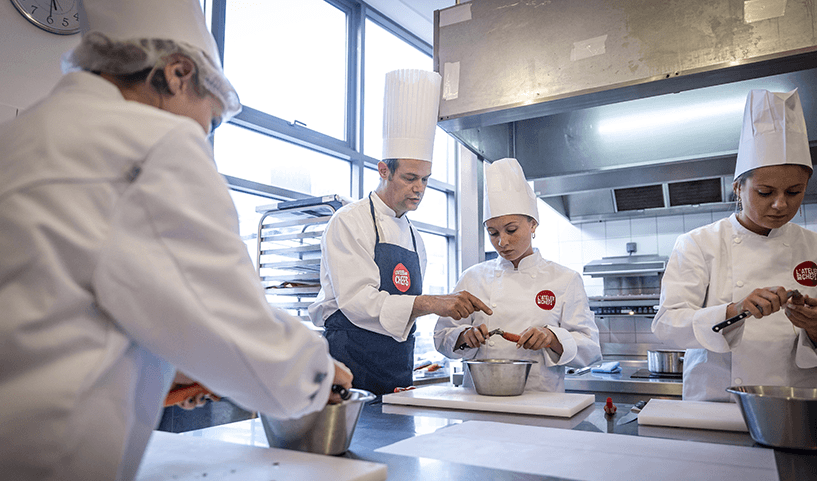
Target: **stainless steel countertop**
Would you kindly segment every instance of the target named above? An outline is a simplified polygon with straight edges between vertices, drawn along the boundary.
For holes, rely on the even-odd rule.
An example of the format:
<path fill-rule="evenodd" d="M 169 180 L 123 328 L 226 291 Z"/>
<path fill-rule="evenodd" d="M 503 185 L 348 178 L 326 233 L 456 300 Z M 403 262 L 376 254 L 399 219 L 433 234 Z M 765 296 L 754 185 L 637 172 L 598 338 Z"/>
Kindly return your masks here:
<path fill-rule="evenodd" d="M 586 372 L 579 375 L 571 374 L 565 374 L 565 391 L 570 392 L 576 392 L 596 394 L 596 401 L 602 401 L 607 397 L 612 397 L 616 400 L 632 403 L 644 397 L 677 398 L 682 397 L 682 380 L 666 378 L 657 379 L 645 378 L 632 378 L 633 373 L 641 369 L 647 369 L 647 361 L 630 359 L 608 359 L 603 362 L 618 361 L 622 369 L 620 373 L 610 374 Z M 594 363 L 594 367 L 602 363 Z"/>
<path fill-rule="evenodd" d="M 503 470 L 484 468 L 449 462 L 374 452 L 377 449 L 411 437 L 431 432 L 446 426 L 470 420 L 490 421 L 555 428 L 694 441 L 709 443 L 759 447 L 747 433 L 706 430 L 639 426 L 637 422 L 617 426 L 616 421 L 630 411 L 631 404 L 617 403 L 617 414 L 612 417 L 604 416 L 603 402 L 597 402 L 570 418 L 566 418 L 429 408 L 383 404 L 379 398 L 364 407 L 348 452 L 343 457 L 388 464 L 388 480 L 408 481 L 446 479 L 456 480 L 461 479 L 494 481 L 560 479 L 552 477 L 544 477 Z M 812 478 L 817 469 L 817 453 L 774 450 L 780 480 L 800 481 Z M 218 438 L 218 433 L 225 433 L 223 439 L 234 442 L 238 439 L 254 439 L 243 444 L 268 446 L 259 419 L 252 419 L 183 434 L 202 436 L 206 430 L 205 437 Z M 576 462 L 587 462 L 586 458 L 577 455 Z"/>

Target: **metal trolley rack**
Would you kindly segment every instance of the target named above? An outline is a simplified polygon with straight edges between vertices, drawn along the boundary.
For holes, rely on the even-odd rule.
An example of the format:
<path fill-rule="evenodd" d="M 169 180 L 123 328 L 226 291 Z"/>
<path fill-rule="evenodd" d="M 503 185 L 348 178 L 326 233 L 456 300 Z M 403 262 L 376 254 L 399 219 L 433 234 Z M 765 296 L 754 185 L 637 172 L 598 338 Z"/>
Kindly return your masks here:
<path fill-rule="evenodd" d="M 307 308 L 315 299 L 320 290 L 320 274 L 321 236 L 331 216 L 341 207 L 350 201 L 337 195 L 330 195 L 283 202 L 277 204 L 257 207 L 256 211 L 262 214 L 259 221 L 258 232 L 257 264 L 260 278 L 265 288 L 268 302 L 272 305 L 284 309 L 308 322 Z"/>

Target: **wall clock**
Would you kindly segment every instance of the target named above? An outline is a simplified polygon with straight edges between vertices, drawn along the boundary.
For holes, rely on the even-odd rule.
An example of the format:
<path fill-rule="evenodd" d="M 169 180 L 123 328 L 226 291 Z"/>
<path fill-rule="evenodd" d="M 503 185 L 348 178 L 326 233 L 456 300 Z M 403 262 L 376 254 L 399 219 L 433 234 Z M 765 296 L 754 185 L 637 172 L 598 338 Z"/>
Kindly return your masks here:
<path fill-rule="evenodd" d="M 79 0 L 11 0 L 11 2 L 25 18 L 38 27 L 51 33 L 63 35 L 70 35 L 80 32 L 80 27 Z"/>

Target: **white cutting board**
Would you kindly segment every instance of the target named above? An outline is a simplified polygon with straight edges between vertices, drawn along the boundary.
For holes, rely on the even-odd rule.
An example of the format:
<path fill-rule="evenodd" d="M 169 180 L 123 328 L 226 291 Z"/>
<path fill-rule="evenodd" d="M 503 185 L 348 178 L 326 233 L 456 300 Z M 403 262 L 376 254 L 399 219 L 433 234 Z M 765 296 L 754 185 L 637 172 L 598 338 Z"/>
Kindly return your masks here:
<path fill-rule="evenodd" d="M 152 435 L 136 477 L 136 481 L 154 481 L 165 480 L 184 481 L 208 479 L 222 481 L 318 480 L 371 481 L 382 481 L 387 479 L 387 466 L 379 463 L 272 448 L 249 446 L 205 438 L 155 431 Z"/>
<path fill-rule="evenodd" d="M 749 432 L 738 405 L 734 403 L 726 403 L 691 401 L 684 401 L 657 399 L 651 399 L 638 415 L 638 424 L 703 429 Z"/>
<path fill-rule="evenodd" d="M 375 452 L 424 458 L 535 475 L 587 481 L 678 481 L 701 480 L 736 481 L 778 481 L 774 449 L 642 437 L 636 436 L 479 421 L 468 421 L 438 429 L 433 433 L 412 437 L 378 449 Z"/>
<path fill-rule="evenodd" d="M 387 394 L 383 396 L 383 403 L 455 409 L 513 413 L 563 417 L 570 417 L 594 403 L 594 395 L 569 393 L 526 392 L 518 396 L 484 396 L 462 387 L 456 387 L 447 384 L 443 385 L 433 385 L 399 393 Z"/>

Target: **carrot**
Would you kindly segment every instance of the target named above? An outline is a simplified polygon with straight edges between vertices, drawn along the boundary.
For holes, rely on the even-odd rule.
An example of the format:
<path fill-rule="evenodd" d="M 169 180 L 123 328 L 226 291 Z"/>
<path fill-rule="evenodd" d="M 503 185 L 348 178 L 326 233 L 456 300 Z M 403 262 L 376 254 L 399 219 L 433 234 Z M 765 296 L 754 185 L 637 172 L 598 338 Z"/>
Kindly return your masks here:
<path fill-rule="evenodd" d="M 504 332 L 500 335 L 505 339 L 512 342 L 518 342 L 520 338 L 520 335 Z"/>
<path fill-rule="evenodd" d="M 191 397 L 194 397 L 201 393 L 210 395 L 213 400 L 219 400 L 220 398 L 198 383 L 195 383 L 190 385 L 184 386 L 169 392 L 164 402 L 165 407 L 171 406 L 182 402 Z"/>

